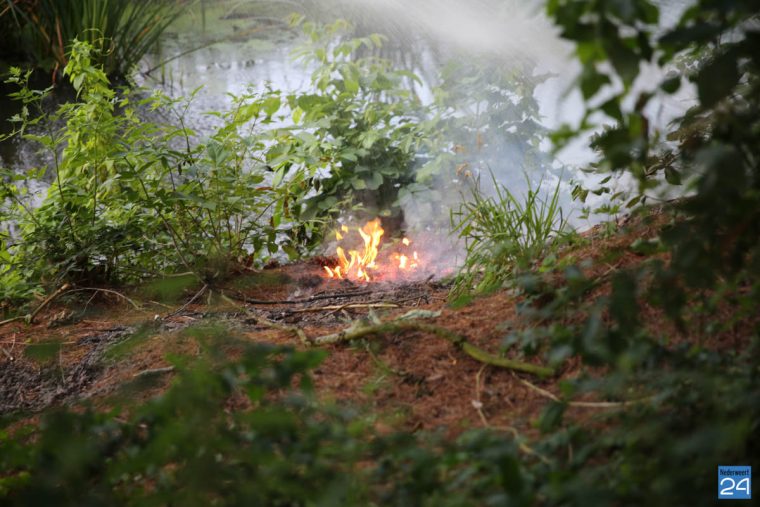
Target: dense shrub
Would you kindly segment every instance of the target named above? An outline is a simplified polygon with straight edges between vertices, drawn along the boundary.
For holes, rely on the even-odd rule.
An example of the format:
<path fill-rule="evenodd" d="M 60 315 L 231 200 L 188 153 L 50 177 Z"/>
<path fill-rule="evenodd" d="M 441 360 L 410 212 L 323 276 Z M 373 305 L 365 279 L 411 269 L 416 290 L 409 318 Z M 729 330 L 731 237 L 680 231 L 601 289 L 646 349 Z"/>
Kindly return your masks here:
<path fill-rule="evenodd" d="M 51 153 L 53 181 L 42 204 L 35 208 L 28 200 L 17 180 L 42 173 L 38 171 L 19 176 L 8 170 L 2 184 L 6 218 L 15 220 L 20 231 L 7 237 L 4 253 L 11 261 L 12 270 L 3 274 L 6 283 L 21 272 L 25 280 L 58 284 L 64 280 L 121 283 L 177 270 L 189 270 L 208 281 L 228 273 L 236 262 L 259 262 L 290 243 L 286 237 L 290 227 L 284 210 L 293 182 L 266 183 L 267 167 L 250 156 L 265 146 L 255 126 L 269 123 L 280 102 L 276 95 L 237 97 L 229 113 L 220 113 L 223 125 L 204 142 L 190 141 L 194 134 L 184 126 L 179 103 L 158 94 L 141 100 L 138 95 L 125 92 L 121 96 L 111 89 L 106 74 L 91 61 L 92 48 L 86 43 L 76 41 L 65 71 L 79 95 L 79 101 L 62 105 L 51 117 L 29 108 L 40 107 L 45 94 L 24 88 L 14 95 L 25 102 L 17 131 L 27 139 L 38 142 Z M 138 111 L 147 108 L 179 111 L 179 126 L 143 121 Z M 29 129 L 29 122 L 39 126 L 42 121 L 65 121 L 64 129 Z M 24 77 L 18 69 L 11 79 L 24 85 Z"/>

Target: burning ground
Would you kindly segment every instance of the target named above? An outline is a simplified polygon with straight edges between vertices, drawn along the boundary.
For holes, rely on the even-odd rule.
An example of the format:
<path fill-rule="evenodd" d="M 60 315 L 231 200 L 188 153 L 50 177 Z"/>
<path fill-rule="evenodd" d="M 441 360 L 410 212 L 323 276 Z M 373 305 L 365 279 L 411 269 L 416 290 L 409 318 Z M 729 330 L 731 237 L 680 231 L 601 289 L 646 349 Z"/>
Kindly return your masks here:
<path fill-rule="evenodd" d="M 123 293 L 88 290 L 61 296 L 39 312 L 31 326 L 16 320 L 0 327 L 0 415 L 25 418 L 52 406 L 92 403 L 100 407 L 139 403 L 161 393 L 176 375 L 170 359 L 188 361 L 205 354 L 203 337 L 212 334 L 230 336 L 223 352 L 234 359 L 239 341 L 281 344 L 302 348 L 320 346 L 329 352 L 324 362 L 313 372 L 318 397 L 366 408 L 376 415 L 377 430 L 404 429 L 442 429 L 454 435 L 471 427 L 489 427 L 527 434 L 535 432 L 535 420 L 543 407 L 559 393 L 562 380 L 595 373 L 572 357 L 564 361 L 551 376 L 530 374 L 499 362 L 505 360 L 536 367 L 546 367 L 542 354 L 529 357 L 518 347 L 507 348 L 510 336 L 546 324 L 534 315 L 562 290 L 563 281 L 550 273 L 542 278 L 548 289 L 536 298 L 506 290 L 450 305 L 448 283 L 434 277 L 398 277 L 399 263 L 379 274 L 383 264 L 358 252 L 243 273 L 219 288 L 176 282 L 175 294 L 141 288 L 128 293 L 137 308 L 129 306 Z M 604 236 L 600 228 L 587 234 L 581 246 L 566 249 L 560 257 L 584 266 L 586 276 L 601 280 L 585 297 L 589 303 L 609 292 L 609 275 L 656 257 L 668 261 L 664 254 L 644 253 L 633 246 L 637 239 L 653 237 L 667 217 L 661 211 L 623 223 L 617 235 Z M 674 342 L 699 341 L 706 347 L 743 347 L 734 328 L 728 328 L 706 340 L 694 330 L 673 330 Z M 571 407 L 574 418 L 589 418 L 608 400 L 581 399 L 582 403 Z M 658 311 L 644 304 L 645 321 L 660 327 L 666 318 Z M 557 317 L 565 322 L 581 321 L 589 306 Z M 378 326 L 378 322 L 393 325 L 348 341 L 352 332 Z M 402 250 L 393 250 L 386 258 L 398 263 Z M 339 279 L 334 273 L 345 261 L 350 266 Z M 357 274 L 362 261 L 370 280 Z M 470 353 L 475 349 L 486 355 L 479 360 Z"/>

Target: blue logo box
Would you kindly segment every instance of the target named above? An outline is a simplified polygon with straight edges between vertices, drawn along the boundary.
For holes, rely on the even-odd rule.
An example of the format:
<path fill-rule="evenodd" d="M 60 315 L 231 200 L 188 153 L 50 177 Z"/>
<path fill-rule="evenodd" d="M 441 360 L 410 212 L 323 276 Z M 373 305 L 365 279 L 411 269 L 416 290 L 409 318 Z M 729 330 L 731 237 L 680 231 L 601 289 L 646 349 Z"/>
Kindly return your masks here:
<path fill-rule="evenodd" d="M 747 500 L 752 498 L 752 466 L 718 466 L 718 500 Z"/>

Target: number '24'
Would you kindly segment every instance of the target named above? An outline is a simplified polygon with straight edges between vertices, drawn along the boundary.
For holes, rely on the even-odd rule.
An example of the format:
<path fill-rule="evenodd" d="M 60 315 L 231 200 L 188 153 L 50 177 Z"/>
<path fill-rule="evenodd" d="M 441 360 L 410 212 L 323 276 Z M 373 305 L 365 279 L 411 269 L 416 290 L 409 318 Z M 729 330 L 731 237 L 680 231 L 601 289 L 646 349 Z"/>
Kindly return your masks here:
<path fill-rule="evenodd" d="M 748 496 L 750 493 L 750 483 L 749 478 L 742 479 L 737 483 L 733 478 L 728 477 L 721 479 L 720 484 L 721 489 L 719 494 L 722 496 L 734 496 L 734 490 L 738 492 L 745 492 Z M 726 482 L 730 484 L 728 487 L 723 487 Z"/>

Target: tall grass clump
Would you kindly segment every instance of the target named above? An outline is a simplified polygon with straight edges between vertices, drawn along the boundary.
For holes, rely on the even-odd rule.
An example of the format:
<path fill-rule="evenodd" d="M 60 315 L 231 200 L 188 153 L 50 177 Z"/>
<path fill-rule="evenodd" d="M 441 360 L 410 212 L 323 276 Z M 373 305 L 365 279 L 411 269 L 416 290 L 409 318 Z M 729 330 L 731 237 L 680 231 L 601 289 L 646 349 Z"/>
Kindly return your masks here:
<path fill-rule="evenodd" d="M 76 39 L 90 44 L 101 59 L 96 62 L 111 77 L 126 78 L 150 49 L 154 47 L 163 31 L 177 18 L 181 11 L 177 2 L 169 0 L 7 0 L 8 12 L 13 14 L 20 24 L 25 36 L 31 39 L 29 46 L 30 56 L 37 65 L 57 71 L 64 69 L 67 63 L 72 41 Z"/>
<path fill-rule="evenodd" d="M 465 200 L 456 211 L 451 212 L 452 229 L 465 244 L 466 258 L 455 284 L 454 293 L 460 294 L 472 290 L 483 292 L 501 287 L 517 268 L 527 267 L 536 259 L 544 255 L 556 237 L 563 235 L 567 228 L 567 221 L 559 204 L 560 181 L 546 197 L 541 196 L 542 181 L 535 188 L 527 177 L 528 193 L 521 197 L 515 195 L 505 186 L 500 183 L 492 176 L 495 195 L 487 197 L 478 180 L 471 189 L 471 199 Z"/>

